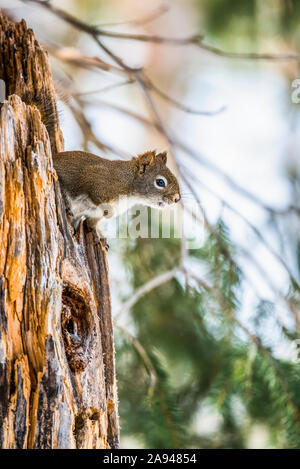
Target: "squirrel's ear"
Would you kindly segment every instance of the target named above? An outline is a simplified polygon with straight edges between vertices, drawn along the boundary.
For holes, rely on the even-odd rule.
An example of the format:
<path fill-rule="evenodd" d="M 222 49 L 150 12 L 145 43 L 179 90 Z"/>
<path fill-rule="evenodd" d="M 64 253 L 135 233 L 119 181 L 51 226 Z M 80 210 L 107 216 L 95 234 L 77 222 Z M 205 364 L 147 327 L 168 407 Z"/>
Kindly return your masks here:
<path fill-rule="evenodd" d="M 167 153 L 166 151 L 161 153 L 160 152 L 157 156 L 156 154 L 156 158 L 160 160 L 163 164 L 166 164 L 167 162 Z"/>
<path fill-rule="evenodd" d="M 153 152 L 147 152 L 138 156 L 137 160 L 139 171 L 140 174 L 146 173 L 145 172 L 149 166 L 153 165 L 155 160 L 155 153 Z"/>

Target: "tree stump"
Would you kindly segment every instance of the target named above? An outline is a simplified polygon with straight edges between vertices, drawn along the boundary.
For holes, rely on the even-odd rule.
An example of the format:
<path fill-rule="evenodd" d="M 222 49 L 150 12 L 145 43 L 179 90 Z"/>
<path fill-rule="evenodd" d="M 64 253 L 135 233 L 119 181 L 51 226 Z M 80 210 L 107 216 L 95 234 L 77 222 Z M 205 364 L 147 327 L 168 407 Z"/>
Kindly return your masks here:
<path fill-rule="evenodd" d="M 119 436 L 112 322 L 106 251 L 94 232 L 90 232 L 83 226 L 76 238 L 68 221 L 50 151 L 63 151 L 63 139 L 58 124 L 52 126 L 50 139 L 43 120 L 43 114 L 34 101 L 36 96 L 42 93 L 52 104 L 52 112 L 57 115 L 55 95 L 47 54 L 39 44 L 25 22 L 15 23 L 0 14 L 0 79 L 4 80 L 6 88 L 6 100 L 1 104 L 0 133 L 0 369 L 0 448 L 118 448 Z"/>

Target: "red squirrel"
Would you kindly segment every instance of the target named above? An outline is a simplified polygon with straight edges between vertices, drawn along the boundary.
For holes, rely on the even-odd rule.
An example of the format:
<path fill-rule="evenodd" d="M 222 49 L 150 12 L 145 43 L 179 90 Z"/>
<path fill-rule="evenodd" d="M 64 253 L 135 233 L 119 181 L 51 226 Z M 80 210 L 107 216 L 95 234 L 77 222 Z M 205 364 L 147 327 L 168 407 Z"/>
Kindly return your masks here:
<path fill-rule="evenodd" d="M 167 152 L 159 153 L 148 151 L 129 160 L 112 160 L 103 158 L 88 152 L 76 151 L 56 152 L 55 131 L 58 127 L 58 121 L 55 98 L 46 98 L 42 93 L 36 93 L 33 100 L 27 97 L 26 101 L 37 106 L 41 114 L 42 120 L 48 130 L 52 151 L 53 163 L 56 170 L 62 191 L 67 200 L 71 212 L 73 228 L 76 230 L 81 220 L 86 219 L 88 226 L 96 230 L 99 236 L 102 237 L 101 224 L 105 219 L 119 215 L 129 208 L 136 204 L 141 204 L 161 209 L 177 203 L 181 199 L 179 184 L 175 176 L 166 165 L 167 161 Z"/>

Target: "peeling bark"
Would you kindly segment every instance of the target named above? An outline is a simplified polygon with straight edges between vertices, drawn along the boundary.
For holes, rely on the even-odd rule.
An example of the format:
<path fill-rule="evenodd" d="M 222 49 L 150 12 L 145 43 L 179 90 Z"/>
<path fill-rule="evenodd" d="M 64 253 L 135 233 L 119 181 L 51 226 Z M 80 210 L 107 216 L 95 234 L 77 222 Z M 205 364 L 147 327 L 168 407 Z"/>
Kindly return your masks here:
<path fill-rule="evenodd" d="M 47 131 L 43 114 L 35 98 L 43 94 L 51 104 L 51 112 L 57 116 L 55 96 L 47 54 L 35 39 L 33 33 L 24 22 L 14 23 L 0 15 L 0 77 L 6 83 L 6 101 L 1 105 L 0 126 L 0 448 L 101 448 L 118 447 L 119 437 L 112 323 L 106 254 L 104 247 L 93 232 L 88 232 L 84 226 L 80 228 L 79 237 L 75 238 L 67 217 L 52 160 L 51 151 L 63 151 L 63 141 L 59 126 L 55 124 Z"/>

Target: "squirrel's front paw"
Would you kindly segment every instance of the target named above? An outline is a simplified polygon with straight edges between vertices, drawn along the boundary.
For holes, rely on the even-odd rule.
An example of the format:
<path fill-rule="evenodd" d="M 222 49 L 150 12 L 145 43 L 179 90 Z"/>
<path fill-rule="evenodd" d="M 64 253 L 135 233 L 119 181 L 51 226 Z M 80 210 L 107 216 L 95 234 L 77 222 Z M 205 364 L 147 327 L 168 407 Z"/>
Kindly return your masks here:
<path fill-rule="evenodd" d="M 106 250 L 107 252 L 109 248 L 109 244 L 107 242 L 107 238 L 104 237 L 102 233 L 98 230 L 96 230 L 97 236 L 95 242 L 96 244 L 100 244 L 100 239 L 102 244 Z"/>
<path fill-rule="evenodd" d="M 81 227 L 83 222 L 85 219 L 86 218 L 82 216 L 82 217 L 77 218 L 72 220 L 72 226 L 74 230 L 74 235 L 78 235 L 76 234 L 80 231 L 80 227 Z"/>
<path fill-rule="evenodd" d="M 107 252 L 109 248 L 109 244 L 107 243 L 107 239 L 103 237 L 95 236 L 94 239 L 94 243 L 97 247 L 98 244 L 98 246 L 102 245 L 105 249 Z"/>
<path fill-rule="evenodd" d="M 106 238 L 102 240 L 103 242 L 104 247 L 107 252 L 109 249 L 109 244 L 107 242 Z"/>

